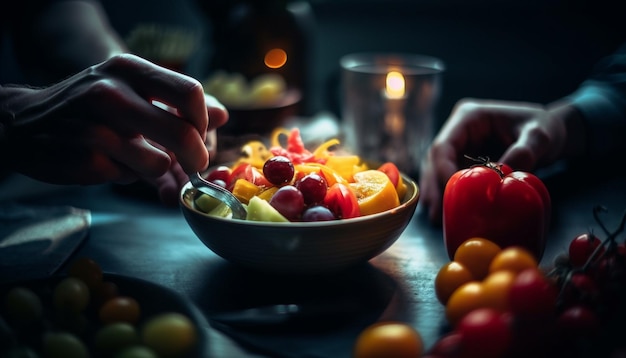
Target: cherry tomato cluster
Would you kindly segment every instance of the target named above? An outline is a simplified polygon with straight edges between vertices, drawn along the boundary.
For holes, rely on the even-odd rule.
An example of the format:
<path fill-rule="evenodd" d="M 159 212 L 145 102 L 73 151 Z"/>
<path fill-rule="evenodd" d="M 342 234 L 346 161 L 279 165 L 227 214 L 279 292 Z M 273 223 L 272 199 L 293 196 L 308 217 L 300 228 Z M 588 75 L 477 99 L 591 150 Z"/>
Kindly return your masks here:
<path fill-rule="evenodd" d="M 593 213 L 607 235 L 603 241 L 593 233 L 584 233 L 572 239 L 567 251 L 556 260 L 553 269 L 544 270 L 539 267 L 534 256 L 524 249 L 515 246 L 502 248 L 490 241 L 482 238 L 469 239 L 459 246 L 452 261 L 441 267 L 435 280 L 435 291 L 438 299 L 444 306 L 451 330 L 437 341 L 424 357 L 551 357 L 560 356 L 583 357 L 591 356 L 608 357 L 626 353 L 626 346 L 623 342 L 626 317 L 626 245 L 616 239 L 626 223 L 626 214 L 619 228 L 611 233 L 596 216 L 602 210 L 596 209 Z"/>
<path fill-rule="evenodd" d="M 567 253 L 556 258 L 551 275 L 560 289 L 560 294 L 556 309 L 556 326 L 560 328 L 562 335 L 576 342 L 571 350 L 581 352 L 590 356 L 626 356 L 626 343 L 624 343 L 626 314 L 626 245 L 623 238 L 618 240 L 619 235 L 622 234 L 626 221 L 626 213 L 615 230 L 609 230 L 599 216 L 606 208 L 599 206 L 593 209 L 594 217 L 606 236 L 603 240 L 592 232 L 582 233 L 571 240 Z"/>
<path fill-rule="evenodd" d="M 197 338 L 197 328 L 187 316 L 171 311 L 148 315 L 142 311 L 142 305 L 134 298 L 122 294 L 115 283 L 104 279 L 102 268 L 90 258 L 80 258 L 73 262 L 66 277 L 10 287 L 4 292 L 0 320 L 0 357 L 45 357 L 49 358 L 86 357 L 108 357 L 123 358 L 138 357 L 151 358 L 181 356 L 191 350 L 195 346 Z"/>
<path fill-rule="evenodd" d="M 548 278 L 539 268 L 536 258 L 525 248 L 513 246 L 503 248 L 491 241 L 483 238 L 476 237 L 464 241 L 455 252 L 453 260 L 441 268 L 435 279 L 435 292 L 438 299 L 445 307 L 445 313 L 452 331 L 433 346 L 429 352 L 430 356 L 459 357 L 467 357 L 479 351 L 481 357 L 501 357 L 515 347 L 513 322 L 522 319 L 540 320 L 553 311 L 557 296 L 556 289 Z"/>

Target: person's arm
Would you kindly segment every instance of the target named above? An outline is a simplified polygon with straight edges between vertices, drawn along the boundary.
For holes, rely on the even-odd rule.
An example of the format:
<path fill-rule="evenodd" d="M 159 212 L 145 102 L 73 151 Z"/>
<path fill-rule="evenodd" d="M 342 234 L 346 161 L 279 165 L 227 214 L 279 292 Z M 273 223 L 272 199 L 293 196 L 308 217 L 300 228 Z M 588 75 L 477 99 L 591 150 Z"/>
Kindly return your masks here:
<path fill-rule="evenodd" d="M 441 222 L 442 197 L 447 181 L 454 172 L 467 165 L 463 160 L 463 154 L 489 156 L 518 170 L 532 171 L 560 160 L 602 159 L 609 155 L 626 152 L 626 70 L 626 44 L 612 55 L 599 62 L 594 72 L 574 93 L 547 105 L 532 103 L 466 99 L 459 101 L 432 143 L 423 166 L 420 180 L 421 202 L 429 208 L 429 216 L 433 222 Z"/>
<path fill-rule="evenodd" d="M 17 10 L 13 28 L 13 39 L 15 46 L 15 51 L 19 62 L 25 69 L 25 73 L 29 74 L 29 80 L 40 82 L 45 84 L 63 79 L 88 67 L 106 60 L 117 54 L 127 52 L 126 46 L 111 26 L 101 4 L 95 1 L 85 0 L 58 0 L 54 1 L 28 1 Z M 28 10 L 27 6 L 33 7 Z"/>
<path fill-rule="evenodd" d="M 626 44 L 623 44 L 616 52 L 600 61 L 596 66 L 593 73 L 588 80 L 582 83 L 578 90 L 566 99 L 581 112 L 587 134 L 587 154 L 594 157 L 602 157 L 618 151 L 626 152 L 626 141 L 624 136 L 626 132 Z"/>

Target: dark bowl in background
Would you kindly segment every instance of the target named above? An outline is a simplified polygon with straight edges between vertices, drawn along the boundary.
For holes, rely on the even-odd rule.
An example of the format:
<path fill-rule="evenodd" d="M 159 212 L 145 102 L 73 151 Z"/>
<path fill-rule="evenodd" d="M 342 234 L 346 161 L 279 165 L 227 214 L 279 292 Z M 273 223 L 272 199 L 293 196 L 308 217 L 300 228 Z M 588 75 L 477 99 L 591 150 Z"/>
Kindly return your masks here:
<path fill-rule="evenodd" d="M 229 119 L 227 123 L 218 129 L 218 135 L 222 134 L 234 136 L 250 134 L 258 134 L 262 135 L 271 133 L 276 128 L 284 125 L 287 121 L 298 113 L 302 97 L 301 92 L 296 89 L 289 89 L 279 101 L 269 106 L 256 106 L 242 107 L 226 106 L 229 113 Z"/>

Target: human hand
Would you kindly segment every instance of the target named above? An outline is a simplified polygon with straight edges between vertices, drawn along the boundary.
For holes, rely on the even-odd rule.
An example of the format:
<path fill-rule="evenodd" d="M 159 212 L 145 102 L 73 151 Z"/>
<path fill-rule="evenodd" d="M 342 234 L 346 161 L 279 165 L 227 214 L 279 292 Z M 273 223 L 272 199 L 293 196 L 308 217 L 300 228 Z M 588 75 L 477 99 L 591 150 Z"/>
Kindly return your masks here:
<path fill-rule="evenodd" d="M 5 129 L 6 160 L 12 169 L 39 180 L 61 184 L 92 184 L 108 182 L 128 183 L 139 178 L 156 180 L 178 165 L 183 172 L 188 173 L 205 169 L 208 164 L 209 154 L 205 144 L 208 132 L 226 123 L 228 113 L 214 99 L 206 97 L 199 82 L 187 76 L 165 69 L 133 55 L 119 55 L 92 67 L 47 88 L 2 87 L 1 97 L 3 105 L 2 111 L 10 113 L 13 118 Z M 165 103 L 176 110 L 175 114 L 156 107 L 152 101 Z"/>
<path fill-rule="evenodd" d="M 566 104 L 556 104 L 549 107 L 531 103 L 465 99 L 458 102 L 451 114 L 433 141 L 423 165 L 420 181 L 420 200 L 428 209 L 429 218 L 433 223 L 440 224 L 442 219 L 442 197 L 447 181 L 455 172 L 472 164 L 464 157 L 487 157 L 509 165 L 516 170 L 530 171 L 538 167 L 552 163 L 564 155 L 568 139 L 569 125 L 565 122 L 575 111 Z"/>
<path fill-rule="evenodd" d="M 160 200 L 164 204 L 170 206 L 178 205 L 179 194 L 180 190 L 185 183 L 189 181 L 189 176 L 183 169 L 173 153 L 168 151 L 172 159 L 172 161 L 169 169 L 166 173 L 159 177 L 153 178 L 144 178 L 145 181 L 156 189 Z M 215 158 L 217 145 L 216 129 L 213 129 L 207 133 L 206 147 L 209 151 L 210 158 Z M 154 145 L 159 146 L 156 143 Z"/>

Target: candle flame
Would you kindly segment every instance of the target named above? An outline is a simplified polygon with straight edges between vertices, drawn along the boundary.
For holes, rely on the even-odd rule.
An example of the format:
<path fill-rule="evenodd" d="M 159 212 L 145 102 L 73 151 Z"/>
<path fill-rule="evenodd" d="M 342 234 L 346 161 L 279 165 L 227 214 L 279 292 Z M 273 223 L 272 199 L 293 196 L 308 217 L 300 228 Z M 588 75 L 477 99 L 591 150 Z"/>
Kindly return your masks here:
<path fill-rule="evenodd" d="M 405 93 L 405 81 L 403 75 L 399 72 L 395 71 L 391 71 L 387 74 L 386 81 L 386 93 L 389 98 L 402 98 Z"/>

